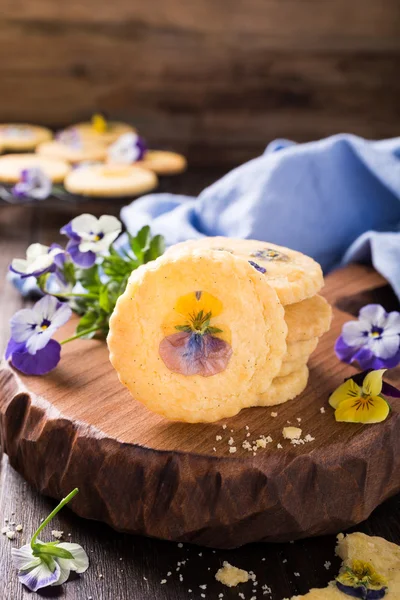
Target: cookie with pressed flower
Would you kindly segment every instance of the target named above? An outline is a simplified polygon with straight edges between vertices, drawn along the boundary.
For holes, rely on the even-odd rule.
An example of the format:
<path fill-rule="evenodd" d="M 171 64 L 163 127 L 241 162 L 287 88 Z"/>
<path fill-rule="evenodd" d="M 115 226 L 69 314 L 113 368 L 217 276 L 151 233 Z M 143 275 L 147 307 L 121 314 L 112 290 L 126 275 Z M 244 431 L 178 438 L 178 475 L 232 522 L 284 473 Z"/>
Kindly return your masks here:
<path fill-rule="evenodd" d="M 286 327 L 283 310 L 275 292 L 247 262 L 237 257 L 217 252 L 189 251 L 170 256 L 164 255 L 155 261 L 140 267 L 132 273 L 125 292 L 119 299 L 111 319 L 108 340 L 111 361 L 122 383 L 127 386 L 133 397 L 153 411 L 173 420 L 192 422 L 211 422 L 237 414 L 243 408 L 254 403 L 259 394 L 267 389 L 281 368 L 282 358 L 286 350 Z"/>
<path fill-rule="evenodd" d="M 27 169 L 38 168 L 50 178 L 53 183 L 62 183 L 64 179 L 69 172 L 71 167 L 68 163 L 60 159 L 47 157 L 33 153 L 31 154 L 7 154 L 0 157 L 0 181 L 4 183 L 12 184 L 16 183 L 20 180 L 22 171 Z"/>
<path fill-rule="evenodd" d="M 315 337 L 320 337 L 329 330 L 332 318 L 332 308 L 325 298 L 319 295 L 316 295 L 300 302 L 291 304 L 285 306 L 285 319 L 288 326 L 288 331 L 287 342 L 291 343 L 308 340 Z"/>
<path fill-rule="evenodd" d="M 244 258 L 250 262 L 256 270 L 264 274 L 266 281 L 275 289 L 282 304 L 286 305 L 299 302 L 316 294 L 322 287 L 324 282 L 321 268 L 319 264 L 311 258 L 299 252 L 267 242 L 262 242 L 255 240 L 238 239 L 223 237 L 206 237 L 195 240 L 186 241 L 171 247 L 167 252 L 178 252 L 185 248 L 204 248 L 227 252 Z"/>
<path fill-rule="evenodd" d="M 44 127 L 27 124 L 16 124 L 0 124 L 0 145 L 4 151 L 25 152 L 34 150 L 40 143 L 52 139 L 53 135 L 50 129 Z"/>
<path fill-rule="evenodd" d="M 319 338 L 312 338 L 301 342 L 287 343 L 287 351 L 284 358 L 284 362 L 291 362 L 296 361 L 303 358 L 306 363 L 309 357 L 315 350 L 319 342 Z"/>
<path fill-rule="evenodd" d="M 272 406 L 284 403 L 296 397 L 303 392 L 307 385 L 309 373 L 309 371 L 306 364 L 299 369 L 285 376 L 275 378 L 272 382 L 268 390 L 262 394 L 258 396 L 257 402 L 252 405 L 254 406 Z"/>
<path fill-rule="evenodd" d="M 136 131 L 135 127 L 123 122 L 107 120 L 100 114 L 97 114 L 92 117 L 91 121 L 87 122 L 78 123 L 65 130 L 66 131 L 73 129 L 77 131 L 82 138 L 94 142 L 100 142 L 106 144 L 110 144 L 116 141 L 123 134 Z"/>
<path fill-rule="evenodd" d="M 123 197 L 136 196 L 150 191 L 157 187 L 158 181 L 157 176 L 152 172 L 135 165 L 92 165 L 79 167 L 70 172 L 66 178 L 64 183 L 65 187 L 70 193 L 93 197 Z"/>
<path fill-rule="evenodd" d="M 60 159 L 72 164 L 78 164 L 84 162 L 101 162 L 105 159 L 107 150 L 105 145 L 100 143 L 82 139 L 82 141 L 79 140 L 75 143 L 64 143 L 61 141 L 55 140 L 42 143 L 37 146 L 36 151 L 40 156 L 47 156 Z"/>
<path fill-rule="evenodd" d="M 140 162 L 141 165 L 153 171 L 158 175 L 163 175 L 167 176 L 181 173 L 185 171 L 187 167 L 187 159 L 182 155 L 174 152 L 157 150 L 148 150 Z"/>
<path fill-rule="evenodd" d="M 370 536 L 360 532 L 356 532 L 345 536 L 339 533 L 336 554 L 343 560 L 338 576 L 325 588 L 313 589 L 305 595 L 295 596 L 291 600 L 344 600 L 348 597 L 373 599 L 384 598 L 388 600 L 400 600 L 400 547 L 380 537 Z"/>

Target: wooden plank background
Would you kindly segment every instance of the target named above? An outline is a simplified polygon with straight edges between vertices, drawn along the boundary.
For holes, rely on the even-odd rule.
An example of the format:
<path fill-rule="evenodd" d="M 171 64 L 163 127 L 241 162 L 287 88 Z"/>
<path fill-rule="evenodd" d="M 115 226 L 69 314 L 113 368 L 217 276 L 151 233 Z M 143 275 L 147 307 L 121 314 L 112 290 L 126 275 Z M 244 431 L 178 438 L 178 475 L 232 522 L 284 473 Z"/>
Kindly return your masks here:
<path fill-rule="evenodd" d="M 288 137 L 300 141 L 345 131 L 373 138 L 400 135 L 400 115 L 398 66 L 400 62 L 400 2 L 396 0 L 203 0 L 153 0 L 149 2 L 134 0 L 90 0 L 62 3 L 51 0 L 3 0 L 0 28 L 0 121 L 27 120 L 58 127 L 87 117 L 97 110 L 136 123 L 152 145 L 175 148 L 187 154 L 191 163 L 231 165 L 255 156 L 275 137 Z"/>

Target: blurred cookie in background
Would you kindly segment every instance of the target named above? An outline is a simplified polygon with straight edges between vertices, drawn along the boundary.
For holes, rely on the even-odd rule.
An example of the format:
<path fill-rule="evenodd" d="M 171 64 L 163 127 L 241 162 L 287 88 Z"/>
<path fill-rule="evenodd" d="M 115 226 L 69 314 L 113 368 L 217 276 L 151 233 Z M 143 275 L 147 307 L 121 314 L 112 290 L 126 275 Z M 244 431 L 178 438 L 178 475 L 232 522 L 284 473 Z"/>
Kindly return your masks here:
<path fill-rule="evenodd" d="M 20 152 L 33 150 L 41 143 L 52 139 L 53 135 L 50 129 L 39 126 L 27 124 L 13 124 L 0 124 L 0 148 L 4 151 L 9 151 Z"/>
<path fill-rule="evenodd" d="M 135 196 L 148 192 L 156 188 L 158 184 L 158 178 L 153 172 L 136 165 L 93 165 L 78 167 L 69 173 L 64 182 L 65 187 L 70 193 L 93 197 L 113 198 Z"/>
<path fill-rule="evenodd" d="M 23 171 L 30 169 L 39 169 L 54 183 L 62 183 L 71 168 L 67 162 L 60 159 L 43 156 L 33 153 L 27 154 L 9 154 L 0 156 L 0 182 L 11 184 L 19 182 Z"/>

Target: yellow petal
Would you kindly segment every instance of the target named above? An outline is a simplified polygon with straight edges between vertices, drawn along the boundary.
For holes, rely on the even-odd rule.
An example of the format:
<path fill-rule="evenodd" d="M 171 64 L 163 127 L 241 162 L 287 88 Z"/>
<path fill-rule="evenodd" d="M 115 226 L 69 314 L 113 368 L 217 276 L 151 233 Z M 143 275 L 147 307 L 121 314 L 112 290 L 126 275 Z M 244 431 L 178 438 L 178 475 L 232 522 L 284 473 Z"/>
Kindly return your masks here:
<path fill-rule="evenodd" d="M 383 375 L 387 369 L 381 369 L 373 371 L 369 372 L 364 379 L 362 387 L 364 395 L 373 396 L 377 396 L 381 393 L 382 389 L 382 381 Z"/>
<path fill-rule="evenodd" d="M 389 414 L 390 408 L 387 402 L 382 398 L 378 396 L 374 396 L 366 398 L 350 398 L 341 402 L 335 412 L 335 417 L 336 421 L 341 422 L 361 423 L 366 424 L 378 423 L 385 420 Z"/>
<path fill-rule="evenodd" d="M 179 298 L 174 308 L 178 313 L 186 318 L 197 314 L 202 310 L 204 315 L 210 312 L 212 317 L 218 316 L 222 312 L 223 308 L 222 302 L 212 295 L 206 292 L 194 292 L 185 295 Z"/>
<path fill-rule="evenodd" d="M 92 117 L 91 121 L 93 130 L 98 133 L 104 133 L 107 129 L 107 122 L 101 114 L 94 114 Z"/>
<path fill-rule="evenodd" d="M 361 394 L 361 389 L 352 379 L 348 379 L 335 390 L 331 395 L 329 399 L 329 405 L 336 409 L 342 401 L 346 400 L 346 399 L 359 397 Z"/>

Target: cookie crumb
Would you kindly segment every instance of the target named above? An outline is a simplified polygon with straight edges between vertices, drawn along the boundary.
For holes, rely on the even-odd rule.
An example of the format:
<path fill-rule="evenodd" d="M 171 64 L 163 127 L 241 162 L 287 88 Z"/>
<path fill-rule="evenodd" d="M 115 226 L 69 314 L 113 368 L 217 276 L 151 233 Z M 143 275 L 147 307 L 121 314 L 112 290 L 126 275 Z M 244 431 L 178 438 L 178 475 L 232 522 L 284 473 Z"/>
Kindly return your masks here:
<path fill-rule="evenodd" d="M 237 450 L 238 449 L 234 446 L 232 446 L 229 448 L 229 452 L 231 453 L 235 453 Z"/>
<path fill-rule="evenodd" d="M 241 583 L 246 583 L 249 579 L 249 573 L 232 565 L 229 562 L 225 561 L 223 563 L 223 567 L 218 570 L 215 576 L 216 580 L 225 585 L 229 587 L 234 587 Z"/>
<path fill-rule="evenodd" d="M 293 440 L 294 439 L 300 439 L 301 437 L 302 431 L 300 428 L 294 427 L 284 427 L 282 431 L 282 434 L 285 439 Z"/>
<path fill-rule="evenodd" d="M 16 527 L 16 531 L 18 532 L 22 532 L 23 530 L 23 526 L 20 524 L 19 523 Z"/>
<path fill-rule="evenodd" d="M 6 535 L 9 540 L 11 540 L 15 539 L 16 535 L 17 534 L 13 531 L 10 531 L 10 530 L 6 532 Z"/>
<path fill-rule="evenodd" d="M 279 415 L 278 414 L 277 412 L 271 412 L 271 417 L 275 418 Z"/>
<path fill-rule="evenodd" d="M 327 411 L 325 411 L 325 407 L 321 407 L 320 410 L 321 414 L 323 414 Z"/>
<path fill-rule="evenodd" d="M 222 436 L 220 435 L 216 435 L 216 441 L 221 441 L 222 440 Z"/>
<path fill-rule="evenodd" d="M 329 561 L 325 561 L 324 566 L 326 570 L 329 570 L 331 566 L 331 562 Z"/>
<path fill-rule="evenodd" d="M 65 532 L 57 530 L 53 530 L 52 529 L 51 534 L 54 538 L 59 540 L 60 539 L 63 537 L 64 533 Z"/>

